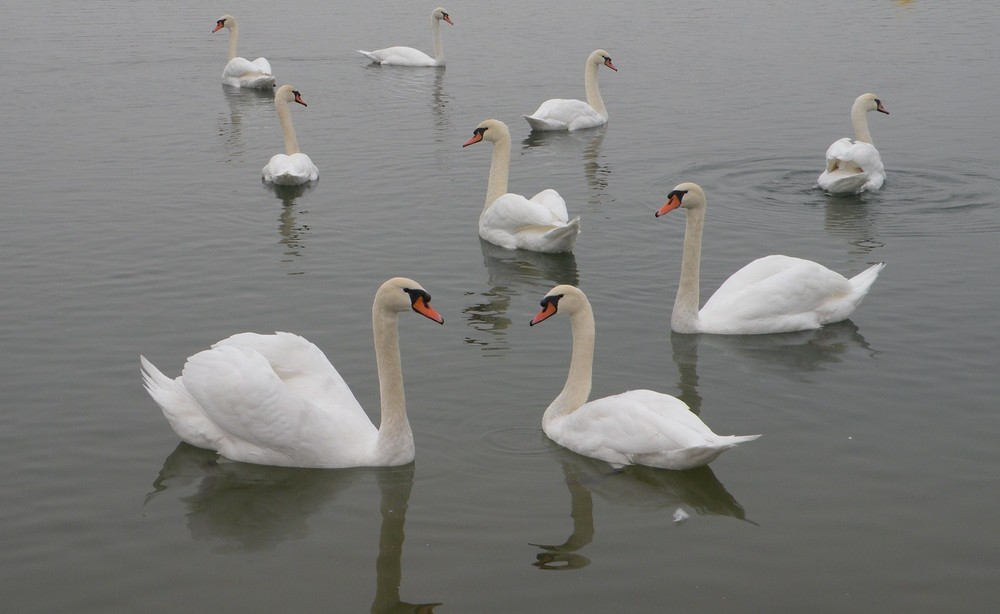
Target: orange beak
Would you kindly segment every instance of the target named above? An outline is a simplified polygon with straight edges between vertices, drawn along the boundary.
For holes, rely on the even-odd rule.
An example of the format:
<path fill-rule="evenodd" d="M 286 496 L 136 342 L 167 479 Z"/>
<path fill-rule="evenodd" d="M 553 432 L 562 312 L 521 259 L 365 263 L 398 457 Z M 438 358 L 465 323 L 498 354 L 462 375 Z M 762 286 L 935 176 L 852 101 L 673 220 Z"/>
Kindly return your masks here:
<path fill-rule="evenodd" d="M 308 106 L 302 99 L 300 94 L 295 94 L 294 98 L 294 102 L 298 103 L 304 106 Z"/>
<path fill-rule="evenodd" d="M 880 101 L 876 103 L 878 104 L 876 109 L 877 111 L 888 115 L 889 113 L 884 107 Z"/>
<path fill-rule="evenodd" d="M 681 206 L 681 198 L 675 194 L 671 194 L 667 202 L 655 213 L 655 217 L 659 217 Z"/>
<path fill-rule="evenodd" d="M 612 70 L 617 72 L 618 70 L 613 64 L 611 58 L 606 58 L 604 64 L 609 68 Z"/>
<path fill-rule="evenodd" d="M 469 146 L 469 145 L 480 142 L 483 138 L 483 133 L 477 131 L 470 139 L 463 144 L 463 147 Z"/>
<path fill-rule="evenodd" d="M 423 297 L 418 297 L 413 303 L 412 307 L 414 311 L 440 324 L 444 323 L 443 317 L 434 309 L 430 305 L 424 301 Z"/>
<path fill-rule="evenodd" d="M 224 27 L 224 22 L 221 21 L 217 23 L 217 24 L 212 31 L 213 34 Z"/>
<path fill-rule="evenodd" d="M 552 302 L 547 302 L 545 306 L 533 317 L 529 324 L 531 327 L 549 318 L 557 312 L 557 308 L 556 304 L 553 300 Z"/>
<path fill-rule="evenodd" d="M 449 15 L 444 15 L 443 20 L 447 22 L 448 24 L 453 25 L 454 25 Z"/>

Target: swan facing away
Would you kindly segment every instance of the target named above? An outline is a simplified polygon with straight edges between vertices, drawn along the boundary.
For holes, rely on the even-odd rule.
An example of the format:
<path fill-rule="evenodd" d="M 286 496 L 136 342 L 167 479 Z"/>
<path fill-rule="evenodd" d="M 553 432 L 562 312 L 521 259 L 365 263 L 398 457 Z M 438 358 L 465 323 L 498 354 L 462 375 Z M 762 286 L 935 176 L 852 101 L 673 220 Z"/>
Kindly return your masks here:
<path fill-rule="evenodd" d="M 571 250 L 580 231 L 579 216 L 570 221 L 564 199 L 554 189 L 546 189 L 530 198 L 507 192 L 511 146 L 511 137 L 507 125 L 499 120 L 489 119 L 480 123 L 469 140 L 464 143 L 463 147 L 485 140 L 494 144 L 485 203 L 479 222 L 479 234 L 486 241 L 508 249 L 522 249 L 539 252 L 556 253 L 567 252 Z"/>
<path fill-rule="evenodd" d="M 757 439 L 761 435 L 739 436 L 721 436 L 716 434 L 682 401 L 672 396 L 649 390 L 634 390 L 588 402 L 592 381 L 592 371 L 595 340 L 595 326 L 592 308 L 584 293 L 573 285 L 557 285 L 541 301 L 541 309 L 529 323 L 533 326 L 560 312 L 570 315 L 573 343 L 569 373 L 562 391 L 544 412 L 541 425 L 546 435 L 558 444 L 582 455 L 606 461 L 617 466 L 637 464 L 676 470 L 689 469 L 710 463 L 724 451 L 746 441 Z"/>
<path fill-rule="evenodd" d="M 224 15 L 217 20 L 213 33 L 225 28 L 229 30 L 229 39 L 228 62 L 224 69 L 222 81 L 225 85 L 236 87 L 255 89 L 270 89 L 274 87 L 275 81 L 269 62 L 264 57 L 260 57 L 251 62 L 242 57 L 237 56 L 239 32 L 236 19 L 230 15 Z"/>
<path fill-rule="evenodd" d="M 608 122 L 608 114 L 598 86 L 598 69 L 602 65 L 618 72 L 607 52 L 602 49 L 597 49 L 588 56 L 585 66 L 585 82 L 586 102 L 574 99 L 550 99 L 542 103 L 533 114 L 524 116 L 533 130 L 546 131 L 586 129 L 602 125 Z"/>
<path fill-rule="evenodd" d="M 671 319 L 671 330 L 680 333 L 746 334 L 777 333 L 816 329 L 824 325 L 847 319 L 863 299 L 885 265 L 881 262 L 849 279 L 815 262 L 781 255 L 770 255 L 753 261 L 729 277 L 699 310 L 699 281 L 702 238 L 707 197 L 701 187 L 693 183 L 680 183 L 669 193 L 667 202 L 656 212 L 656 218 L 680 207 L 687 210 L 686 228 L 680 278 Z"/>
<path fill-rule="evenodd" d="M 450 25 L 454 25 L 448 13 L 444 8 L 438 7 L 431 12 L 431 23 L 435 56 L 432 57 L 423 52 L 411 47 L 401 46 L 395 46 L 373 51 L 357 50 L 362 54 L 369 58 L 373 64 L 386 65 L 424 67 L 445 66 L 445 59 L 440 32 L 440 22 L 445 21 Z"/>
<path fill-rule="evenodd" d="M 868 190 L 878 190 L 883 184 L 885 177 L 884 167 L 879 152 L 875 147 L 868 127 L 867 114 L 872 111 L 889 114 L 877 96 L 870 92 L 857 97 L 852 106 L 851 115 L 855 139 L 844 137 L 831 144 L 826 153 L 826 167 L 819 177 L 817 183 L 825 191 L 832 194 L 853 194 Z"/>
<path fill-rule="evenodd" d="M 179 377 L 170 380 L 145 358 L 140 356 L 144 386 L 163 412 L 176 434 L 188 444 L 216 451 L 229 460 L 268 465 L 323 468 L 404 465 L 414 460 L 414 441 L 406 413 L 399 347 L 398 315 L 411 310 L 443 325 L 443 318 L 430 305 L 430 295 L 414 280 L 398 277 L 386 281 L 377 291 L 371 311 L 381 400 L 381 425 L 375 428 L 339 373 L 317 347 L 298 335 L 280 332 L 270 335 L 240 333 L 214 344 L 211 348 L 188 358 Z"/>
<path fill-rule="evenodd" d="M 276 112 L 282 128 L 285 148 L 285 154 L 275 154 L 262 170 L 262 177 L 264 181 L 280 185 L 300 185 L 318 179 L 318 170 L 309 157 L 300 151 L 293 125 L 288 102 L 295 102 L 304 106 L 309 106 L 301 99 L 301 94 L 290 85 L 282 85 L 276 92 L 274 101 Z"/>

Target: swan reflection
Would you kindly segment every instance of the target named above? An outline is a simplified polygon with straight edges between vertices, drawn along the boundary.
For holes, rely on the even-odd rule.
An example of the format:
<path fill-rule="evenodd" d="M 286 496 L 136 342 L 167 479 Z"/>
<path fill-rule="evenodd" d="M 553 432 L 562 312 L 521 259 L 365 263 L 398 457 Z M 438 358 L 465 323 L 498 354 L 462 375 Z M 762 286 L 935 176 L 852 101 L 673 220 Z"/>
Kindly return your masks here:
<path fill-rule="evenodd" d="M 276 185 L 262 180 L 262 188 L 271 192 L 283 204 L 278 219 L 279 243 L 283 249 L 281 262 L 284 266 L 296 262 L 300 258 L 305 247 L 304 238 L 310 231 L 310 226 L 299 221 L 298 216 L 306 211 L 299 211 L 297 200 L 314 189 L 318 182 L 310 182 L 306 184 L 291 186 Z M 289 272 L 288 275 L 304 274 L 303 270 Z"/>
<path fill-rule="evenodd" d="M 502 352 L 511 349 L 506 340 L 506 330 L 511 324 L 512 320 L 507 314 L 513 297 L 523 295 L 533 298 L 556 284 L 578 284 L 578 271 L 575 257 L 571 252 L 555 254 L 505 249 L 480 239 L 484 262 L 488 275 L 487 284 L 489 289 L 476 295 L 473 303 L 463 308 L 467 323 L 476 332 L 465 339 L 466 344 L 482 346 L 483 351 Z"/>
<path fill-rule="evenodd" d="M 881 238 L 876 217 L 872 207 L 878 203 L 879 193 L 864 193 L 847 197 L 827 195 L 821 196 L 825 201 L 824 229 L 832 236 L 844 239 L 853 247 L 851 255 L 863 256 L 885 245 Z M 859 259 L 858 264 L 864 263 L 864 259 Z"/>
<path fill-rule="evenodd" d="M 376 564 L 376 590 L 371 609 L 372 613 L 431 612 L 439 603 L 409 603 L 401 600 L 402 570 L 401 562 L 406 511 L 413 484 L 415 467 L 413 463 L 399 467 L 344 469 L 307 469 L 266 466 L 232 462 L 217 462 L 217 453 L 181 443 L 168 457 L 153 484 L 154 490 L 146 496 L 146 504 L 166 492 L 197 484 L 196 493 L 180 497 L 187 509 L 187 525 L 194 540 L 221 542 L 221 552 L 273 550 L 283 541 L 306 538 L 310 533 L 309 519 L 363 477 L 374 474 L 379 488 L 381 521 Z"/>
<path fill-rule="evenodd" d="M 243 141 L 243 121 L 245 116 L 251 119 L 250 123 L 256 125 L 257 120 L 272 113 L 273 106 L 274 92 L 270 90 L 258 90 L 234 87 L 223 85 L 222 89 L 229 108 L 228 118 L 224 113 L 220 113 L 218 133 L 225 138 L 228 152 L 231 156 L 239 157 L 246 153 L 246 146 Z"/>
<path fill-rule="evenodd" d="M 523 149 L 550 147 L 561 156 L 574 156 L 582 143 L 583 145 L 582 159 L 584 176 L 589 189 L 588 204 L 603 204 L 609 178 L 612 172 L 610 166 L 602 161 L 601 148 L 607 129 L 607 124 L 596 128 L 579 131 L 531 131 L 522 142 Z"/>
<path fill-rule="evenodd" d="M 679 510 L 690 509 L 702 516 L 728 516 L 756 525 L 752 520 L 747 519 L 745 510 L 717 478 L 708 465 L 682 472 L 634 465 L 616 469 L 607 463 L 579 455 L 559 448 L 559 461 L 563 469 L 565 482 L 570 494 L 572 530 L 568 538 L 561 544 L 530 544 L 541 549 L 532 565 L 544 570 L 558 570 L 577 569 L 589 565 L 590 559 L 578 552 L 594 540 L 593 495 L 614 505 L 647 511 L 663 510 L 673 515 Z M 673 522 L 679 522 L 688 515 L 684 513 L 673 517 Z"/>

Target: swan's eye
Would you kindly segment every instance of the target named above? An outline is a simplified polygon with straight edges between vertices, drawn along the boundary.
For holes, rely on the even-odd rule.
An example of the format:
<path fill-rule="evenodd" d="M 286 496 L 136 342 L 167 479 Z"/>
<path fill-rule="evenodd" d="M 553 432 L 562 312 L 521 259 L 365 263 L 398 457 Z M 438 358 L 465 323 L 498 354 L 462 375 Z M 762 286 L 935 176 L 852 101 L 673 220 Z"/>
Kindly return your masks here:
<path fill-rule="evenodd" d="M 295 97 L 300 97 L 301 95 L 299 91 L 293 90 L 292 92 Z"/>
<path fill-rule="evenodd" d="M 485 131 L 489 128 L 483 127 L 482 128 L 478 128 L 474 130 L 474 135 L 477 135 L 481 137 L 484 136 Z"/>
<path fill-rule="evenodd" d="M 430 303 L 431 297 L 429 293 L 422 289 L 404 288 L 402 289 L 408 294 L 411 302 L 411 306 L 416 304 L 418 300 L 422 299 L 425 305 Z"/>
<path fill-rule="evenodd" d="M 223 19 L 221 19 L 217 21 L 217 25 L 222 26 L 224 26 L 225 22 L 225 20 Z"/>
<path fill-rule="evenodd" d="M 686 190 L 672 190 L 668 195 L 668 200 L 669 200 L 675 197 L 682 202 L 684 195 L 686 195 L 688 191 Z"/>
<path fill-rule="evenodd" d="M 565 295 L 560 294 L 558 295 L 552 295 L 544 297 L 540 302 L 540 306 L 544 309 L 549 307 L 550 305 L 554 310 L 558 310 L 558 305 L 559 299 Z"/>
<path fill-rule="evenodd" d="M 449 14 L 445 12 L 442 13 L 443 18 L 449 18 Z"/>

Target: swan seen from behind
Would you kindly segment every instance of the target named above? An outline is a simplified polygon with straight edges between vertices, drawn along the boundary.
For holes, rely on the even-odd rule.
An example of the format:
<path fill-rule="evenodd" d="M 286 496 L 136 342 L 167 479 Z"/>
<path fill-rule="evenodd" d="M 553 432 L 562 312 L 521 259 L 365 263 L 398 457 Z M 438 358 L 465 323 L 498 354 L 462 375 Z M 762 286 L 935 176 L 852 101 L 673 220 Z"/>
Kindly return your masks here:
<path fill-rule="evenodd" d="M 685 208 L 687 215 L 680 279 L 671 319 L 671 330 L 680 333 L 746 334 L 778 333 L 815 329 L 827 324 L 847 319 L 864 298 L 885 265 L 878 263 L 849 279 L 813 261 L 780 255 L 770 255 L 753 261 L 729 277 L 699 310 L 701 245 L 706 207 L 706 198 L 703 189 L 695 183 L 680 183 L 669 193 L 667 201 L 656 213 L 656 218 L 678 208 Z"/>
<path fill-rule="evenodd" d="M 443 325 L 443 318 L 430 305 L 430 295 L 412 279 L 397 277 L 384 282 L 376 293 L 371 312 L 381 401 L 381 424 L 375 428 L 345 382 L 320 349 L 300 336 L 281 332 L 270 335 L 240 332 L 189 358 L 178 378 L 169 379 L 144 357 L 140 356 L 144 387 L 160 407 L 175 433 L 188 444 L 215 451 L 230 460 L 267 465 L 324 468 L 404 465 L 414 460 L 414 442 L 406 411 L 399 346 L 398 315 L 411 310 Z"/>
<path fill-rule="evenodd" d="M 225 85 L 241 88 L 260 89 L 270 89 L 274 87 L 275 81 L 269 62 L 263 57 L 259 57 L 251 62 L 242 57 L 237 56 L 239 31 L 236 19 L 230 15 L 224 15 L 217 20 L 213 33 L 225 28 L 229 30 L 229 40 L 228 61 L 224 69 L 222 81 Z"/>
<path fill-rule="evenodd" d="M 444 21 L 450 25 L 454 25 L 448 13 L 444 8 L 438 7 L 431 12 L 431 23 L 435 56 L 432 57 L 423 52 L 411 47 L 401 46 L 395 46 L 373 51 L 357 50 L 375 64 L 384 65 L 419 67 L 428 67 L 445 66 L 445 58 L 440 31 L 440 22 Z"/>
<path fill-rule="evenodd" d="M 632 464 L 678 470 L 684 470 L 708 464 L 726 450 L 744 442 L 756 439 L 761 435 L 739 436 L 721 436 L 716 434 L 682 401 L 672 396 L 649 390 L 633 390 L 588 402 L 592 381 L 593 358 L 596 332 L 592 308 L 585 294 L 577 287 L 570 285 L 556 285 L 541 301 L 541 309 L 529 323 L 533 326 L 558 313 L 569 314 L 573 341 L 569 372 L 563 389 L 542 415 L 542 428 L 546 435 L 558 444 L 579 454 L 621 466 Z"/>
<path fill-rule="evenodd" d="M 854 133 L 854 139 L 844 137 L 831 144 L 826 153 L 826 167 L 817 180 L 819 187 L 831 194 L 853 194 L 865 191 L 877 190 L 883 185 L 885 178 L 884 166 L 878 151 L 874 146 L 868 125 L 867 114 L 872 111 L 889 114 L 878 97 L 870 92 L 857 97 L 852 106 L 851 117 Z"/>
<path fill-rule="evenodd" d="M 300 151 L 295 132 L 288 103 L 294 102 L 304 106 L 308 106 L 302 99 L 300 93 L 291 85 L 282 85 L 276 92 L 274 100 L 276 113 L 282 128 L 285 148 L 285 154 L 275 154 L 269 161 L 262 170 L 262 179 L 266 182 L 284 186 L 301 185 L 318 179 L 318 170 L 309 157 Z"/>
<path fill-rule="evenodd" d="M 558 253 L 571 251 L 580 231 L 579 216 L 570 220 L 564 199 L 554 189 L 546 189 L 529 199 L 521 195 L 507 192 L 511 147 L 511 137 L 507 124 L 495 119 L 489 119 L 480 123 L 469 140 L 464 143 L 464 147 L 486 140 L 494 145 L 485 203 L 479 220 L 479 234 L 484 240 L 508 249 L 522 249 L 539 252 Z"/>
<path fill-rule="evenodd" d="M 589 55 L 585 64 L 585 82 L 586 102 L 574 99 L 550 99 L 542 103 L 535 112 L 524 117 L 533 130 L 544 131 L 575 130 L 596 127 L 608 122 L 608 114 L 598 86 L 598 70 L 602 64 L 614 71 L 618 70 L 605 50 L 597 49 Z"/>

